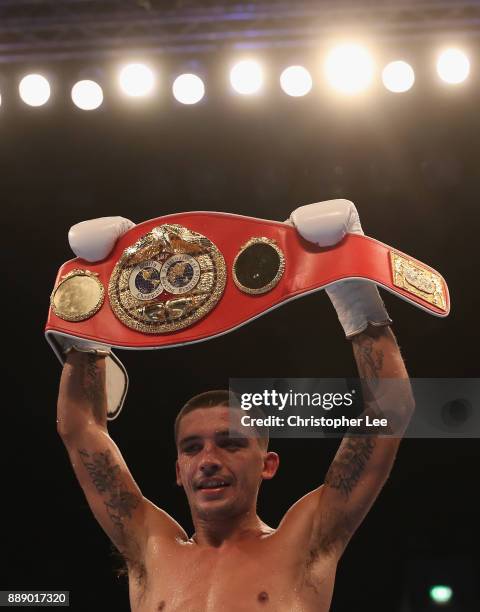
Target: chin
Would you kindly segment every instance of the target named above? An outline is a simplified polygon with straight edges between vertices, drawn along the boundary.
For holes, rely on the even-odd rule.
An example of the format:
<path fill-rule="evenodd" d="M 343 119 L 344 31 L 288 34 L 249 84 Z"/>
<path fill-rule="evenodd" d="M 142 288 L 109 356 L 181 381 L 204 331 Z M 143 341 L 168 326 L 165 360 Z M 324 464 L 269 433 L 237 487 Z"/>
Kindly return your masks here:
<path fill-rule="evenodd" d="M 211 500 L 213 501 L 203 502 L 200 504 L 196 505 L 196 514 L 203 519 L 215 517 L 218 518 L 232 518 L 242 514 L 242 508 L 239 507 L 239 504 L 231 500 Z"/>

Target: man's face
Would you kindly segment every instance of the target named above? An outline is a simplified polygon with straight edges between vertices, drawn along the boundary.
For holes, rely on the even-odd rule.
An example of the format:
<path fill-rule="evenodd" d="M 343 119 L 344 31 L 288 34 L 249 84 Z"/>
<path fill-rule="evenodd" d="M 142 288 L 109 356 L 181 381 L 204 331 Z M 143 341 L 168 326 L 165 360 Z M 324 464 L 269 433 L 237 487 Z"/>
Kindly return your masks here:
<path fill-rule="evenodd" d="M 176 466 L 177 484 L 184 488 L 193 515 L 203 519 L 235 517 L 255 509 L 256 499 L 261 480 L 273 477 L 278 466 L 278 456 L 263 449 L 256 438 L 248 437 L 246 428 L 240 424 L 241 410 L 231 410 L 227 407 L 198 408 L 184 416 L 179 423 L 177 447 L 178 457 Z M 235 438 L 230 435 L 231 430 L 235 430 Z"/>

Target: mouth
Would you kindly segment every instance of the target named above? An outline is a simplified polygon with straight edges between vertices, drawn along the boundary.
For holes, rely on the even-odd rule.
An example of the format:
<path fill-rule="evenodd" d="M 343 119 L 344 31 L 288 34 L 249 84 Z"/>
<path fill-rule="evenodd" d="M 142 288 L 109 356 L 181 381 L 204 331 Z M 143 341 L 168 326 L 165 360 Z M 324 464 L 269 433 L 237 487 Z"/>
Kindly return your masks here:
<path fill-rule="evenodd" d="M 227 488 L 231 486 L 230 482 L 224 479 L 218 478 L 213 478 L 211 479 L 205 479 L 199 482 L 195 487 L 196 490 L 208 495 L 211 495 L 220 493 Z"/>

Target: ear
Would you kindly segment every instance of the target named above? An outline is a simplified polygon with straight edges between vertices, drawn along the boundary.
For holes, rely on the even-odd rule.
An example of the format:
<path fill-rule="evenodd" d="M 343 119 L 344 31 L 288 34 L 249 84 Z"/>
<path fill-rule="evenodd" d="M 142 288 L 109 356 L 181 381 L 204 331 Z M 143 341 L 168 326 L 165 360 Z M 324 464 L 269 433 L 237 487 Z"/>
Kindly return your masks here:
<path fill-rule="evenodd" d="M 178 461 L 177 459 L 175 464 L 176 476 L 176 484 L 181 487 L 183 486 L 183 485 L 180 474 L 180 470 Z"/>
<path fill-rule="evenodd" d="M 278 469 L 280 461 L 279 455 L 275 452 L 266 452 L 264 458 L 264 463 L 262 473 L 262 479 L 267 480 L 272 479 L 275 475 Z"/>

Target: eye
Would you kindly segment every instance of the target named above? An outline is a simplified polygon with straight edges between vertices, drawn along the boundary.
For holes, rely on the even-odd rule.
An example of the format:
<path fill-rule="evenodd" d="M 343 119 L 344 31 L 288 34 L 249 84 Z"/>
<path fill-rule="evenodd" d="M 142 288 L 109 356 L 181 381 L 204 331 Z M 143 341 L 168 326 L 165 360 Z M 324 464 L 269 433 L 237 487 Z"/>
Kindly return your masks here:
<path fill-rule="evenodd" d="M 201 449 L 201 444 L 197 443 L 187 444 L 183 449 L 184 454 L 194 454 L 200 451 Z"/>
<path fill-rule="evenodd" d="M 220 443 L 220 446 L 229 450 L 237 450 L 237 449 L 245 447 L 247 445 L 245 440 L 239 439 L 226 439 Z"/>

